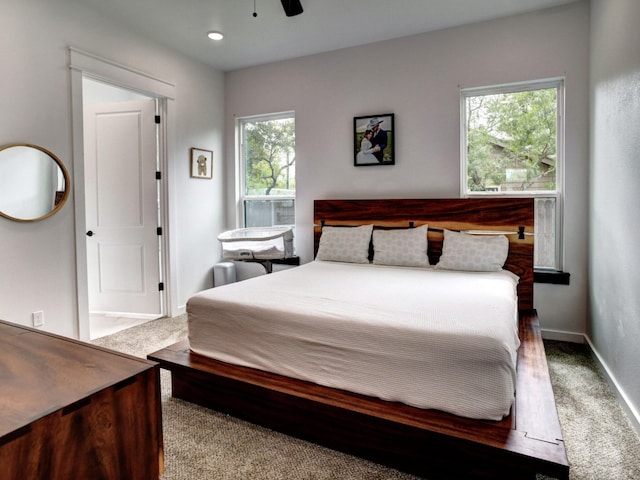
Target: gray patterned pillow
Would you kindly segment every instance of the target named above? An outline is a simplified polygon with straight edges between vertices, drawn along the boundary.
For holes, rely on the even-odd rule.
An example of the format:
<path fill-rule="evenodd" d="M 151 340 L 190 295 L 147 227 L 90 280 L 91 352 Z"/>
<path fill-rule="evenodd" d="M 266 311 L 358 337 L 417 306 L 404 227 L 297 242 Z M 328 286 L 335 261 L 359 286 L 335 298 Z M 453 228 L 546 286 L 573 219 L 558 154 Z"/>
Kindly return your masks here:
<path fill-rule="evenodd" d="M 327 226 L 323 227 L 316 260 L 347 262 L 352 263 L 369 263 L 369 247 L 373 225 L 364 225 L 357 227 L 331 227 Z"/>
<path fill-rule="evenodd" d="M 427 254 L 428 241 L 427 238 L 428 226 L 424 225 L 416 228 L 391 230 L 375 230 L 373 233 L 373 241 L 374 253 L 373 264 L 404 266 L 421 267 L 429 267 L 429 260 Z"/>
<path fill-rule="evenodd" d="M 445 230 L 441 257 L 436 267 L 441 269 L 475 271 L 497 271 L 501 270 L 507 258 L 509 246 L 508 238 L 503 235 L 497 235 L 479 236 Z"/>

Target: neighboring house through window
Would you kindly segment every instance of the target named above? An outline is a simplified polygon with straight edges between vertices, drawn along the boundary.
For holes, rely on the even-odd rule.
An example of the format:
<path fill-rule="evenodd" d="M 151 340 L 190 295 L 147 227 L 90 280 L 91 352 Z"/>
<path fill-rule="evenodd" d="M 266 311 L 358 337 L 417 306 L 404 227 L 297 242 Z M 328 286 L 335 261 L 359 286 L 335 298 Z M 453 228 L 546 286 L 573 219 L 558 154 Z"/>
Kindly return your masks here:
<path fill-rule="evenodd" d="M 274 114 L 242 118 L 238 119 L 239 143 L 239 161 L 240 183 L 239 222 L 245 227 L 284 226 L 295 227 L 295 117 L 293 112 Z"/>
<path fill-rule="evenodd" d="M 563 149 L 564 79 L 545 80 L 486 87 L 461 89 L 461 196 L 535 196 L 535 240 L 534 265 L 537 269 L 562 270 L 561 241 Z"/>

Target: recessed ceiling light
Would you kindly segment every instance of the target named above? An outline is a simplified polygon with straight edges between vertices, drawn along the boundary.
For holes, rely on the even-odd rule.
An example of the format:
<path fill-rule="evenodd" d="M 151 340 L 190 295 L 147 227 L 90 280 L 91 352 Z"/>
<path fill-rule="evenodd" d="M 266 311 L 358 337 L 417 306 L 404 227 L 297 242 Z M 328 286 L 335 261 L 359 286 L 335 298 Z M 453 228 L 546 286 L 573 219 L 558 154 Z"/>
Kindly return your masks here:
<path fill-rule="evenodd" d="M 209 31 L 207 35 L 211 40 L 215 40 L 218 41 L 223 39 L 224 37 L 225 36 L 221 33 L 216 31 Z"/>

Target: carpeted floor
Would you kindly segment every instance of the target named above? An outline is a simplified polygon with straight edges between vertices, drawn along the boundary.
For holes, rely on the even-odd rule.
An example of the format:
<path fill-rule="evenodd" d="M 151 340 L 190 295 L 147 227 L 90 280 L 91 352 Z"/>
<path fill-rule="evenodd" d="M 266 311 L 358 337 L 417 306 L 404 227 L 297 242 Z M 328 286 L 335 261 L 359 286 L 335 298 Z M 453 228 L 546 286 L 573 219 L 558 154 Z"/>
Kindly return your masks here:
<path fill-rule="evenodd" d="M 335 480 L 413 480 L 417 477 L 272 431 L 171 397 L 169 372 L 161 371 L 161 378 L 165 464 L 166 470 L 161 480 Z M 570 480 L 625 480 L 640 479 L 640 439 L 598 371 L 585 346 L 558 342 L 545 342 L 554 391 L 571 469 Z M 94 341 L 98 345 L 142 357 L 186 337 L 187 333 L 185 316 L 152 321 Z"/>

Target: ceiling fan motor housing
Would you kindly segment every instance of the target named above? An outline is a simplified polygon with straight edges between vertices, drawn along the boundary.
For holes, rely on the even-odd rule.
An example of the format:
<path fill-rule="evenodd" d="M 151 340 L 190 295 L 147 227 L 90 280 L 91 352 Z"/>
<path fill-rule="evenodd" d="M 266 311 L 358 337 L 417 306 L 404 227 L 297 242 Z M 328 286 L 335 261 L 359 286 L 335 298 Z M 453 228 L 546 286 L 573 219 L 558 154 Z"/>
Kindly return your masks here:
<path fill-rule="evenodd" d="M 301 14 L 303 12 L 303 8 L 301 4 L 300 0 L 281 0 L 286 16 L 290 17 Z"/>

